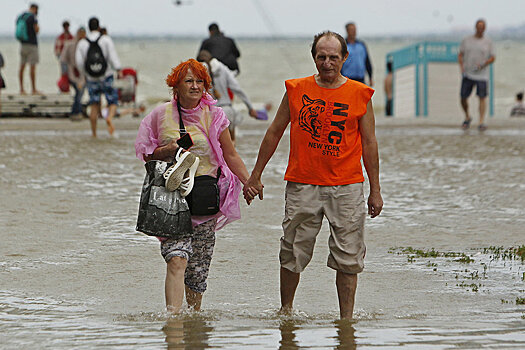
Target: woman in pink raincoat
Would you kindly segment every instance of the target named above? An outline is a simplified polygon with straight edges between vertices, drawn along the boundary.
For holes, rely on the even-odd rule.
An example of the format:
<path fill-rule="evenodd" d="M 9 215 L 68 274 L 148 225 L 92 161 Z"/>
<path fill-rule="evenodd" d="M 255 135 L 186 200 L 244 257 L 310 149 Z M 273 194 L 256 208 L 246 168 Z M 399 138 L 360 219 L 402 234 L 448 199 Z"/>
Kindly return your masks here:
<path fill-rule="evenodd" d="M 190 237 L 161 239 L 161 253 L 167 264 L 165 287 L 166 304 L 168 311 L 178 313 L 181 308 L 185 291 L 187 304 L 196 310 L 200 310 L 202 295 L 206 289 L 208 273 L 215 242 L 215 232 L 228 223 L 240 218 L 239 197 L 242 184 L 250 177 L 244 163 L 235 149 L 228 130 L 229 121 L 221 108 L 214 106 L 216 102 L 207 92 L 211 85 L 211 79 L 203 65 L 195 60 L 190 59 L 173 68 L 166 80 L 167 84 L 173 90 L 173 100 L 155 108 L 141 123 L 135 143 L 137 157 L 143 161 L 156 160 L 171 161 L 177 153 L 179 147 L 176 141 L 180 138 L 179 121 L 180 117 L 194 144 L 189 151 L 199 158 L 199 164 L 194 176 L 207 175 L 216 177 L 219 167 L 221 171 L 218 183 L 220 194 L 220 209 L 217 214 L 210 216 L 192 216 L 194 234 Z M 182 116 L 178 113 L 177 103 L 180 104 Z"/>

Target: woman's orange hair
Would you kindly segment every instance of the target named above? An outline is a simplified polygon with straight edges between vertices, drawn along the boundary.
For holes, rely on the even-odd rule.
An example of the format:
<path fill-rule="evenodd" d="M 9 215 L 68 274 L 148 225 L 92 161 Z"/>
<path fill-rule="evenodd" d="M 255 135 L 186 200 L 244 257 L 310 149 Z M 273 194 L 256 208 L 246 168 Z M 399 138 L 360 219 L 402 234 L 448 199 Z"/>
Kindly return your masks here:
<path fill-rule="evenodd" d="M 206 91 L 210 89 L 211 85 L 211 78 L 208 73 L 205 67 L 199 62 L 194 59 L 189 59 L 189 60 L 182 62 L 171 70 L 171 73 L 166 77 L 166 82 L 169 87 L 173 88 L 185 77 L 187 73 L 190 69 L 196 77 L 204 81 L 204 86 Z"/>

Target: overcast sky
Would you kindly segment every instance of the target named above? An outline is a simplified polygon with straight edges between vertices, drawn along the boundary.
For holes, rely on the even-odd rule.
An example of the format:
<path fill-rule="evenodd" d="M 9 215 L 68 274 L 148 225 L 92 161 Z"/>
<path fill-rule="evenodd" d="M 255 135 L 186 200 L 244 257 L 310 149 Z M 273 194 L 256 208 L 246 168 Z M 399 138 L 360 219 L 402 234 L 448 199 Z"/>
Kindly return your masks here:
<path fill-rule="evenodd" d="M 89 17 L 96 15 L 111 34 L 154 35 L 158 34 L 206 36 L 209 23 L 216 21 L 224 33 L 233 36 L 251 36 L 294 35 L 308 36 L 327 29 L 344 33 L 344 23 L 351 21 L 357 22 L 359 36 L 376 36 L 393 34 L 444 33 L 458 29 L 473 29 L 475 20 L 482 17 L 488 21 L 488 35 L 490 30 L 524 24 L 525 0 L 360 0 L 219 0 L 41 0 L 36 2 L 40 5 L 38 17 L 42 35 L 56 35 L 61 29 L 61 23 L 65 18 L 70 21 L 74 31 L 80 24 L 85 26 Z M 25 10 L 32 1 L 24 0 L 0 0 L 0 34 L 14 34 L 14 23 L 18 14 Z M 183 3 L 176 7 L 175 2 Z"/>

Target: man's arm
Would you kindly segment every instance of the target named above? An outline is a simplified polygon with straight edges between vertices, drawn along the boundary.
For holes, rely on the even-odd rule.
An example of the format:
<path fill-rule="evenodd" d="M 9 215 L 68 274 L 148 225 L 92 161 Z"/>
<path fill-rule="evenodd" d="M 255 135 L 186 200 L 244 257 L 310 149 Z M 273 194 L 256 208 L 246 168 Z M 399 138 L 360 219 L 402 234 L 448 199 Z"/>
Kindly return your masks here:
<path fill-rule="evenodd" d="M 250 100 L 247 95 L 241 87 L 237 80 L 233 74 L 228 68 L 224 67 L 220 73 L 226 75 L 227 87 L 237 96 L 243 101 L 247 108 L 249 113 L 251 117 L 256 117 L 256 112 L 253 107 Z"/>
<path fill-rule="evenodd" d="M 237 47 L 235 43 L 232 38 L 231 42 L 232 44 L 232 52 L 235 57 L 238 58 L 240 57 L 240 52 Z"/>
<path fill-rule="evenodd" d="M 495 60 L 495 55 L 494 57 L 493 55 L 489 57 L 486 62 L 482 65 L 481 69 L 486 67 L 493 63 Z"/>
<path fill-rule="evenodd" d="M 458 54 L 458 61 L 460 68 L 461 73 L 464 73 L 463 55 L 463 54 L 464 53 L 460 52 Z"/>
<path fill-rule="evenodd" d="M 373 71 L 371 62 L 368 51 L 367 47 L 363 42 L 363 45 L 365 49 L 366 57 L 365 64 L 366 70 L 368 74 L 370 83 L 370 86 L 373 86 L 374 84 L 372 76 L 372 71 Z"/>
<path fill-rule="evenodd" d="M 383 206 L 383 202 L 380 191 L 379 174 L 379 161 L 377 140 L 375 134 L 375 119 L 371 99 L 367 105 L 367 110 L 364 116 L 359 121 L 359 130 L 361 134 L 362 150 L 363 162 L 368 176 L 370 188 L 370 192 L 368 200 L 368 212 L 372 218 L 379 215 Z"/>
<path fill-rule="evenodd" d="M 108 60 L 114 70 L 118 72 L 121 70 L 121 64 L 112 39 L 108 36 L 104 36 L 101 40 L 103 39 L 106 40 L 107 44 L 106 43 L 108 50 Z"/>
<path fill-rule="evenodd" d="M 257 193 L 260 199 L 263 199 L 263 186 L 261 180 L 262 173 L 266 165 L 274 153 L 286 128 L 290 122 L 290 113 L 287 93 L 285 93 L 274 119 L 267 131 L 260 147 L 256 163 L 250 177 L 244 187 L 244 197 L 249 205 Z"/>

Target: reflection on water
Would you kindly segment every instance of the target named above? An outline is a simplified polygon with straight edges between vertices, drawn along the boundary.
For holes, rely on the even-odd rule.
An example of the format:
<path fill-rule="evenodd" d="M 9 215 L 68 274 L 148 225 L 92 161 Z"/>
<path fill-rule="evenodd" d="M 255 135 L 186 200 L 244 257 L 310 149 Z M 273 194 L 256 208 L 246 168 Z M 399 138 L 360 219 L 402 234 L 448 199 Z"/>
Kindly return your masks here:
<path fill-rule="evenodd" d="M 352 322 L 345 320 L 341 320 L 334 322 L 337 330 L 337 337 L 338 343 L 335 349 L 345 350 L 349 350 L 356 349 L 355 329 Z"/>
<path fill-rule="evenodd" d="M 285 320 L 285 321 L 280 322 L 279 329 L 281 333 L 281 337 L 279 349 L 282 350 L 290 350 L 299 349 L 298 343 L 295 332 L 300 328 L 294 321 L 289 321 Z"/>
<path fill-rule="evenodd" d="M 196 319 L 187 320 L 174 318 L 170 318 L 162 329 L 166 336 L 165 340 L 167 344 L 167 349 L 207 349 L 209 346 L 208 341 L 210 332 L 213 332 L 213 328 L 207 321 Z"/>

